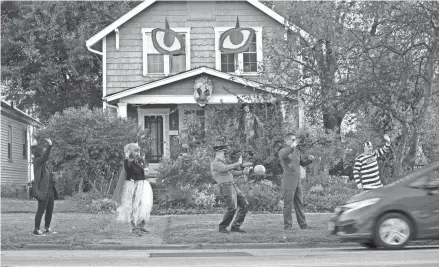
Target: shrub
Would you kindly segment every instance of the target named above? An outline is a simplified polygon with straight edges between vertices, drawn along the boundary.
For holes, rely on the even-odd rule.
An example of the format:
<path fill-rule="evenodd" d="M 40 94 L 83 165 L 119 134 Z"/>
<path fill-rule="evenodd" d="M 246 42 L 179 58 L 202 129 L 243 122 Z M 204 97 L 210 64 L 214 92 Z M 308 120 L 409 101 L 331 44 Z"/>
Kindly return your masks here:
<path fill-rule="evenodd" d="M 184 187 L 168 187 L 166 194 L 160 195 L 157 201 L 157 208 L 161 209 L 180 208 L 193 208 L 196 206 L 192 190 L 189 186 Z"/>
<path fill-rule="evenodd" d="M 356 185 L 352 182 L 345 183 L 344 179 L 336 176 L 331 178 L 329 175 L 320 174 L 322 175 L 308 177 L 302 181 L 302 186 L 304 198 L 304 207 L 307 212 L 333 212 L 336 207 L 342 204 L 352 196 L 356 194 Z"/>
<path fill-rule="evenodd" d="M 57 113 L 50 118 L 45 128 L 35 133 L 36 138 L 42 140 L 49 137 L 52 139 L 53 145 L 52 155 L 49 162 L 53 167 L 55 171 L 62 171 L 66 173 L 62 178 L 60 182 L 60 190 L 63 196 L 72 194 L 73 188 L 77 188 L 81 192 L 86 181 L 94 190 L 99 192 L 106 196 L 114 189 L 119 172 L 121 162 L 124 157 L 123 147 L 128 143 L 134 142 L 138 142 L 142 149 L 146 148 L 150 141 L 148 133 L 138 127 L 137 122 L 131 119 L 122 119 L 113 114 L 108 111 L 105 112 L 101 109 L 95 109 L 91 110 L 85 107 L 81 108 L 68 108 L 61 113 Z"/>
<path fill-rule="evenodd" d="M 214 181 L 210 172 L 210 164 L 212 152 L 211 149 L 205 146 L 201 146 L 196 148 L 189 153 L 179 156 L 176 160 L 166 159 L 161 162 L 158 168 L 158 177 L 164 184 L 176 187 L 185 186 L 185 185 L 198 186 L 203 184 L 210 183 Z"/>
<path fill-rule="evenodd" d="M 76 206 L 84 212 L 95 213 L 107 213 L 111 212 L 111 213 L 115 212 L 116 208 L 116 203 L 112 200 L 107 198 L 103 198 L 101 194 L 97 193 L 93 193 L 89 192 L 90 193 L 77 193 L 70 197 L 66 197 L 66 201 L 70 202 L 71 204 Z"/>
<path fill-rule="evenodd" d="M 246 197 L 249 203 L 248 209 L 255 212 L 262 212 L 266 211 L 273 212 L 281 211 L 283 209 L 279 202 L 282 200 L 282 196 L 280 192 L 279 187 L 270 181 L 266 180 L 263 180 L 259 182 L 255 181 L 243 183 L 239 183 L 239 187 Z"/>
<path fill-rule="evenodd" d="M 21 198 L 25 195 L 24 194 L 23 192 L 20 192 L 19 188 L 16 186 L 11 185 L 7 184 L 2 184 L 1 187 L 1 197 L 6 198 Z"/>

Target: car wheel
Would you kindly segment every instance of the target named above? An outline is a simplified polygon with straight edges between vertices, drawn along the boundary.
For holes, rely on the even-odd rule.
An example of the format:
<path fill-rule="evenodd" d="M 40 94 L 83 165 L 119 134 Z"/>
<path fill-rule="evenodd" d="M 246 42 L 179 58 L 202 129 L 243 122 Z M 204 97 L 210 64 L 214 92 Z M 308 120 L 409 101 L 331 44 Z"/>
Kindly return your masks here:
<path fill-rule="evenodd" d="M 404 214 L 391 212 L 393 213 L 388 213 L 380 217 L 376 225 L 374 236 L 374 242 L 378 247 L 382 247 L 386 249 L 400 249 L 404 247 L 410 240 L 413 232 L 413 227 L 410 219 L 406 216 Z"/>
<path fill-rule="evenodd" d="M 373 241 L 367 241 L 369 242 L 364 242 L 359 244 L 362 245 L 362 246 L 370 249 L 374 249 L 377 248 L 377 247 Z"/>

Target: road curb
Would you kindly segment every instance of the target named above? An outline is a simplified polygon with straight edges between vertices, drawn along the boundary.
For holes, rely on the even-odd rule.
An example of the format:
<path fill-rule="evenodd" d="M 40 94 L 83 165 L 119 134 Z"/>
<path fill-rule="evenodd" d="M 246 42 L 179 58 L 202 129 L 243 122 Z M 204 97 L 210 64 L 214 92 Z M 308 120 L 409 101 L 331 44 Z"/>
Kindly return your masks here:
<path fill-rule="evenodd" d="M 203 249 L 263 249 L 292 248 L 321 248 L 344 247 L 354 247 L 359 245 L 356 243 L 350 243 L 329 243 L 328 244 L 322 243 L 209 243 L 162 245 L 136 245 L 114 244 L 88 244 L 82 245 L 60 244 L 24 244 L 17 249 L 34 250 L 180 250 Z"/>
<path fill-rule="evenodd" d="M 289 243 L 223 243 L 225 244 L 205 243 L 199 244 L 195 247 L 198 249 L 267 249 L 288 248 L 320 248 L 343 247 L 353 247 L 358 246 L 358 243 L 344 242 L 346 243 L 305 243 L 291 242 Z"/>
<path fill-rule="evenodd" d="M 162 249 L 165 250 L 194 249 L 195 245 L 194 244 L 176 245 L 134 245 L 112 244 L 86 244 L 88 245 L 84 245 L 82 249 L 87 250 L 158 250 Z"/>

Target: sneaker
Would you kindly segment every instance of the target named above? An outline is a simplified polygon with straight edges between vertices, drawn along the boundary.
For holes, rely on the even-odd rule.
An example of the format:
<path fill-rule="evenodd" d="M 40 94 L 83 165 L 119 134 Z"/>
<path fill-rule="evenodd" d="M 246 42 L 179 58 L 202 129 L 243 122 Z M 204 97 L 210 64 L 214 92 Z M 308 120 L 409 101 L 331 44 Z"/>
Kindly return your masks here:
<path fill-rule="evenodd" d="M 50 228 L 45 228 L 44 233 L 45 234 L 57 234 L 57 232 L 52 232 Z"/>
<path fill-rule="evenodd" d="M 149 230 L 148 230 L 143 227 L 142 226 L 139 230 L 143 233 L 149 233 Z"/>
<path fill-rule="evenodd" d="M 32 233 L 33 236 L 45 236 L 45 233 L 44 232 L 40 230 L 34 229 L 34 231 Z"/>
<path fill-rule="evenodd" d="M 134 229 L 133 228 L 132 233 L 134 236 L 140 236 L 138 237 L 143 236 L 141 230 L 139 229 Z"/>
<path fill-rule="evenodd" d="M 226 229 L 219 229 L 219 232 L 222 233 L 226 234 L 230 234 L 230 232 Z"/>
<path fill-rule="evenodd" d="M 231 232 L 244 233 L 245 233 L 247 232 L 239 228 L 233 228 L 232 227 Z"/>

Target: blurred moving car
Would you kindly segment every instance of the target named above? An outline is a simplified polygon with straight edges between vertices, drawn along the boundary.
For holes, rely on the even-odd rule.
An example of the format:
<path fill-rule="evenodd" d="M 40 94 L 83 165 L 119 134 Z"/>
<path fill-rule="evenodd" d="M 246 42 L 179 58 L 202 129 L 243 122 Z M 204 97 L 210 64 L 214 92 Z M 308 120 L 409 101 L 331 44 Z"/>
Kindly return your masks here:
<path fill-rule="evenodd" d="M 410 240 L 427 239 L 439 239 L 439 161 L 402 177 L 395 182 L 381 188 L 363 192 L 352 197 L 343 205 L 336 208 L 328 224 L 329 231 L 343 239 L 357 242 L 368 248 L 382 247 L 386 249 L 399 249 L 405 247 Z"/>

